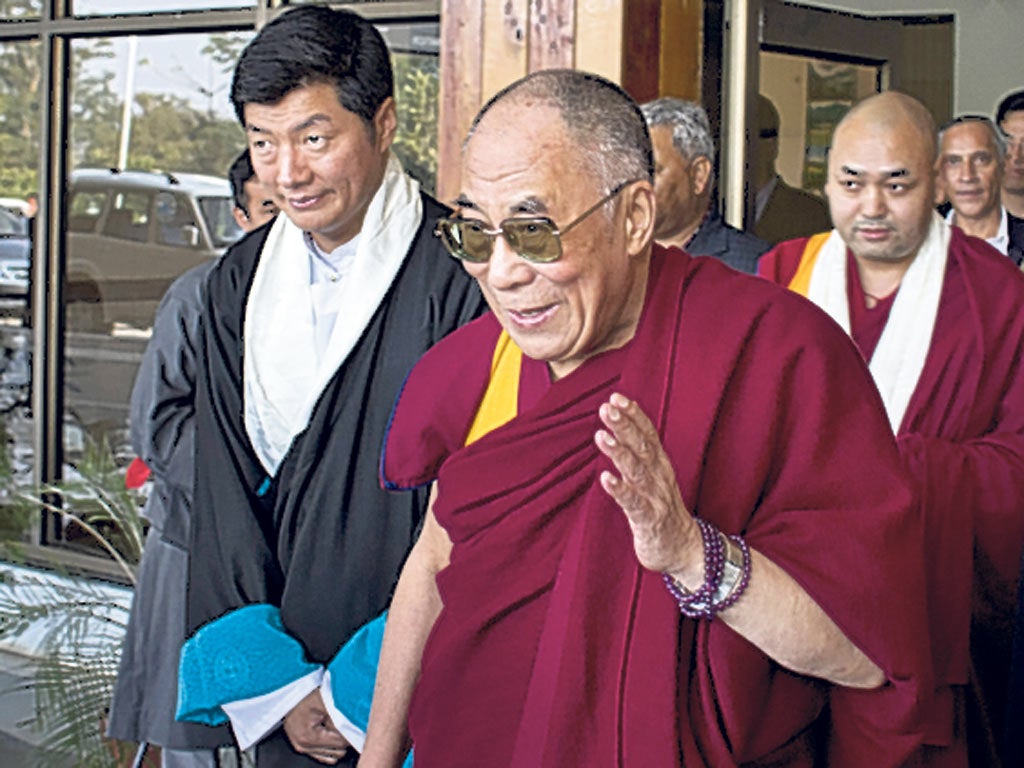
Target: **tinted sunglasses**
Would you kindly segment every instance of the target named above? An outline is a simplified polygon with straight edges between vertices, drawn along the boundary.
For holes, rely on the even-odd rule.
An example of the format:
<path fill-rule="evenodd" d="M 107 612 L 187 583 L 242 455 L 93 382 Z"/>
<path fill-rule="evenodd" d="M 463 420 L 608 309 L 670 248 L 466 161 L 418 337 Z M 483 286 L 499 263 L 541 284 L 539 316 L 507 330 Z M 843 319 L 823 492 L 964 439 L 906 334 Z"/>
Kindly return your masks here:
<path fill-rule="evenodd" d="M 559 228 L 550 218 L 541 216 L 508 218 L 501 222 L 496 229 L 487 229 L 481 221 L 454 217 L 440 219 L 436 224 L 435 232 L 451 255 L 461 260 L 476 263 L 485 263 L 491 258 L 496 237 L 503 236 L 511 249 L 525 260 L 536 263 L 550 263 L 560 258 L 562 254 L 561 237 L 579 224 L 630 185 L 643 179 L 634 179 L 618 185 L 604 197 L 563 228 Z"/>

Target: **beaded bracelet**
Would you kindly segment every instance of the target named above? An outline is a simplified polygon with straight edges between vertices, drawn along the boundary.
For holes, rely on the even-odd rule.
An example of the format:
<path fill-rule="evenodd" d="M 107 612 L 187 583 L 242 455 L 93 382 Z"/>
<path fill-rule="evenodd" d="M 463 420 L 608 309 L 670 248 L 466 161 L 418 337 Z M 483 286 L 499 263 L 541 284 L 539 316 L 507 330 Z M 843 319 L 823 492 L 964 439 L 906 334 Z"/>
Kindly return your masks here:
<path fill-rule="evenodd" d="M 705 579 L 700 588 L 693 592 L 688 591 L 667 573 L 662 574 L 669 591 L 676 600 L 681 612 L 690 617 L 712 619 L 714 615 L 714 597 L 719 588 L 724 569 L 725 557 L 725 546 L 718 530 L 708 521 L 698 517 L 695 519 L 702 537 L 705 567 Z"/>
<path fill-rule="evenodd" d="M 691 618 L 712 620 L 716 614 L 736 603 L 749 584 L 751 566 L 750 549 L 741 537 L 721 534 L 711 523 L 701 518 L 695 518 L 701 532 L 705 561 L 705 581 L 698 590 L 691 592 L 687 590 L 668 573 L 663 573 L 663 579 L 669 592 L 675 599 L 681 612 Z M 733 561 L 731 543 L 739 548 L 741 559 L 739 563 Z"/>

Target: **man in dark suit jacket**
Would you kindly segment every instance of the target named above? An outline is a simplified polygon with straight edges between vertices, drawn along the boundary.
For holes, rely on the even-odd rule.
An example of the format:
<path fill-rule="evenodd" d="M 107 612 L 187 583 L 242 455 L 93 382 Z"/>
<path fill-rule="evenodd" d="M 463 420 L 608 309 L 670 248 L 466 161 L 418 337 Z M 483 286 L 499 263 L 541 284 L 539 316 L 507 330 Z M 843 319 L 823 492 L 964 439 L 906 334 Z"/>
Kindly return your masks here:
<path fill-rule="evenodd" d="M 713 184 L 714 146 L 706 113 L 699 104 L 672 98 L 662 98 L 640 106 L 651 133 L 655 163 L 656 220 L 654 237 L 662 246 L 676 246 L 695 256 L 713 256 L 740 271 L 755 273 L 758 257 L 769 248 L 770 244 L 726 224 L 711 203 Z"/>
<path fill-rule="evenodd" d="M 754 165 L 754 181 L 758 190 L 753 234 L 773 244 L 830 230 L 832 226 L 827 204 L 823 199 L 800 189 L 788 185 L 776 171 L 776 161 L 778 153 L 779 115 L 772 102 L 759 94 L 757 107 L 758 135 L 757 154 Z"/>

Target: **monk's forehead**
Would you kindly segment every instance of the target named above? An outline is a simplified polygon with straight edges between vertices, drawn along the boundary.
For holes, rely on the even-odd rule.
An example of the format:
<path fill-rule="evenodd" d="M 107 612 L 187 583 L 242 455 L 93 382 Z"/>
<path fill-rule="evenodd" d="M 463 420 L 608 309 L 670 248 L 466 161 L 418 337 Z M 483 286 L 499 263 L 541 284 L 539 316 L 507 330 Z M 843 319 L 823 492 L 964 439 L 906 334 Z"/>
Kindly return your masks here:
<path fill-rule="evenodd" d="M 581 153 L 571 140 L 559 111 L 547 103 L 506 101 L 498 104 L 485 114 L 468 140 L 463 155 L 463 183 L 494 181 L 514 177 L 567 173 L 581 164 Z"/>
<path fill-rule="evenodd" d="M 899 115 L 880 115 L 869 113 L 863 113 L 841 124 L 836 130 L 829 155 L 829 163 L 833 170 L 842 165 L 872 165 L 883 163 L 887 169 L 897 166 L 903 166 L 912 171 L 923 172 L 933 164 L 934 138 L 923 132 L 916 122 Z"/>

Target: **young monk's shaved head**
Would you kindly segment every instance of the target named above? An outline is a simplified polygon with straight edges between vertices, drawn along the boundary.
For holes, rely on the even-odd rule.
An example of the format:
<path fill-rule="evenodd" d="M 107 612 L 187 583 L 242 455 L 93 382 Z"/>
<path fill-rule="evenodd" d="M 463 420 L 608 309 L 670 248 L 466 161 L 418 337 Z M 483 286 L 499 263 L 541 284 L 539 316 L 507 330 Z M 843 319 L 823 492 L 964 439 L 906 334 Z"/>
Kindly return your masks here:
<path fill-rule="evenodd" d="M 936 128 L 934 120 L 928 109 L 919 101 L 905 94 L 893 91 L 887 91 L 867 98 L 855 105 L 842 119 L 835 130 L 833 144 L 839 143 L 845 133 L 859 133 L 867 131 L 895 134 L 907 139 L 907 150 L 917 149 L 922 150 L 929 165 L 933 165 L 937 157 Z"/>
<path fill-rule="evenodd" d="M 912 97 L 894 92 L 886 92 L 865 99 L 850 110 L 837 126 L 829 153 L 828 174 L 825 189 L 834 226 L 860 262 L 897 265 L 894 275 L 908 267 L 926 237 L 934 212 L 936 141 L 934 122 L 927 109 Z"/>

